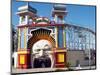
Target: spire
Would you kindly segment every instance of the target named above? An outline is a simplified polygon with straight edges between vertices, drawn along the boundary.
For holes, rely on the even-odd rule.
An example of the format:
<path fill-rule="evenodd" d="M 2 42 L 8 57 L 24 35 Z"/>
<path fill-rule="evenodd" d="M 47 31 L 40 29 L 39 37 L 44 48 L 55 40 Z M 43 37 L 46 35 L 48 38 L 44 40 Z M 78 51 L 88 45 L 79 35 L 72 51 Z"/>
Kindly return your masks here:
<path fill-rule="evenodd" d="M 19 20 L 20 18 L 19 23 L 19 25 L 24 25 L 29 23 L 29 18 L 31 18 L 31 19 L 37 16 L 37 10 L 28 4 L 30 3 L 28 2 L 25 4 L 27 5 L 21 6 L 18 8 L 18 12 L 15 14 L 19 15 Z"/>
<path fill-rule="evenodd" d="M 29 7 L 29 3 L 28 1 L 26 5 Z"/>
<path fill-rule="evenodd" d="M 66 15 L 67 14 L 66 5 L 60 4 L 56 4 L 53 6 L 52 15 L 54 17 L 54 21 L 57 22 L 65 23 L 64 22 L 64 18 Z"/>

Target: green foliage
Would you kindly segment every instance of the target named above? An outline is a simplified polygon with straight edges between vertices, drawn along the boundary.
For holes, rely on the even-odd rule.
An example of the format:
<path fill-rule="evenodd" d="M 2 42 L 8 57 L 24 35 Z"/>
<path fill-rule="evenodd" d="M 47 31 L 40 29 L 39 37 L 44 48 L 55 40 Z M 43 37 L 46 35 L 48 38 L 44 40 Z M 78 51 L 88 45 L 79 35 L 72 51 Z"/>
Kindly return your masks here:
<path fill-rule="evenodd" d="M 71 64 L 70 62 L 67 62 L 66 65 L 67 68 L 69 68 Z"/>

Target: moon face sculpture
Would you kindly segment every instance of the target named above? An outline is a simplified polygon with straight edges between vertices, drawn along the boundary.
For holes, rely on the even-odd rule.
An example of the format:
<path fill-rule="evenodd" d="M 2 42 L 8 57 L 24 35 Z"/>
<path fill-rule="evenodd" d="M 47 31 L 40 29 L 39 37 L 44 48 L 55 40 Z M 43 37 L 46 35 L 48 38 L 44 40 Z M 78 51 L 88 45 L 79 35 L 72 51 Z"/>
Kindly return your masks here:
<path fill-rule="evenodd" d="M 34 44 L 32 48 L 32 54 L 34 55 L 33 58 L 33 64 L 34 68 L 40 68 L 47 67 L 51 67 L 52 58 L 51 57 L 51 53 L 50 53 L 52 49 L 51 43 L 49 41 L 45 40 L 40 40 Z"/>

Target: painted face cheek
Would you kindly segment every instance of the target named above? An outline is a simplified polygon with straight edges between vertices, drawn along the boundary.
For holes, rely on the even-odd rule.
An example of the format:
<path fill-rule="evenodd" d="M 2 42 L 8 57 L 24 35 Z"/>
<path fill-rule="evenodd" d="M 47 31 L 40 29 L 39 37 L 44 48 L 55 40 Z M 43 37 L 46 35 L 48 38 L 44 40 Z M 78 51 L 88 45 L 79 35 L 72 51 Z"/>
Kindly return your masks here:
<path fill-rule="evenodd" d="M 43 50 L 42 49 L 40 50 L 38 55 L 41 56 L 43 56 Z"/>
<path fill-rule="evenodd" d="M 33 53 L 36 54 L 39 52 L 37 50 L 33 50 Z"/>

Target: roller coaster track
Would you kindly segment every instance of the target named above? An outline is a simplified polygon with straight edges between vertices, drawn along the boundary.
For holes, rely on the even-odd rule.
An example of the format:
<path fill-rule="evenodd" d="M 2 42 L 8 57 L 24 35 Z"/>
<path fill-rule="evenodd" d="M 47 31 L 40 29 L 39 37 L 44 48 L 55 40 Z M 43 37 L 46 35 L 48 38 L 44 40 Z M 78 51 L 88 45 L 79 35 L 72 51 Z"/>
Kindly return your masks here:
<path fill-rule="evenodd" d="M 97 35 L 95 34 L 97 33 L 92 30 L 91 29 L 79 26 L 68 24 L 65 25 L 68 27 L 72 27 L 72 28 L 80 30 L 84 30 L 90 32 L 94 35 Z"/>

